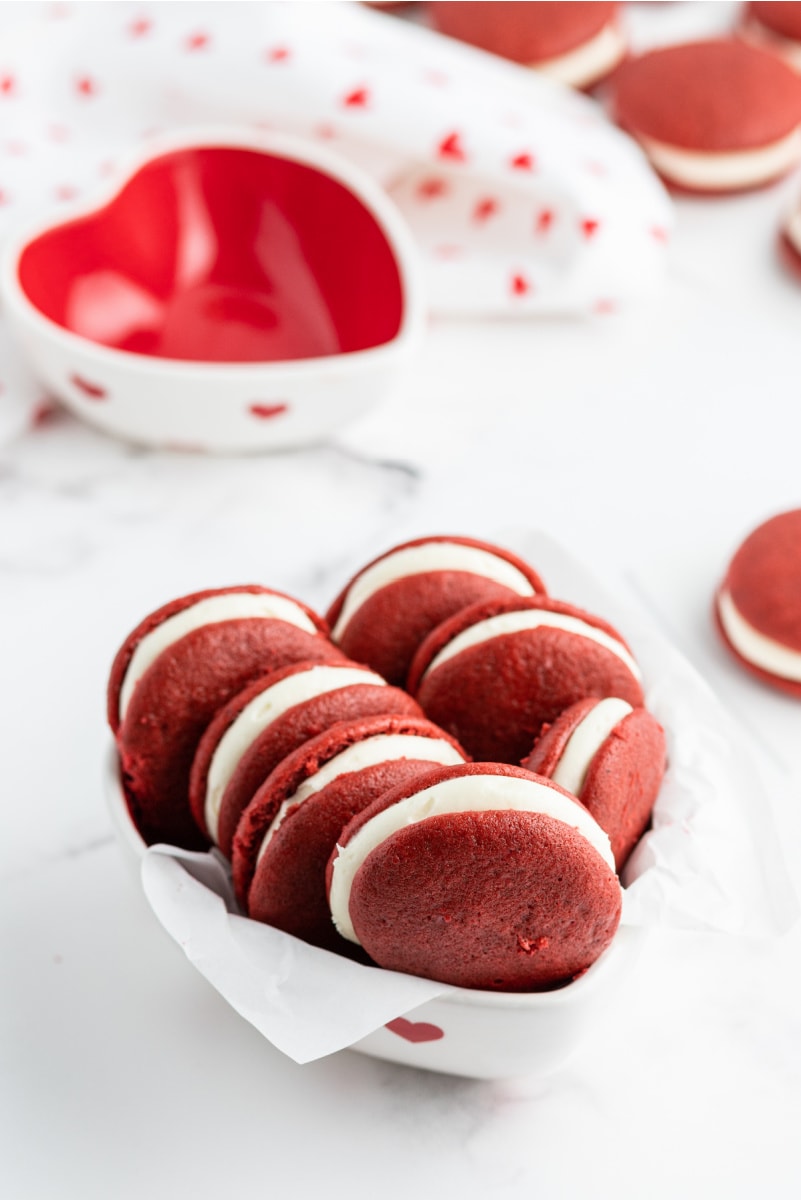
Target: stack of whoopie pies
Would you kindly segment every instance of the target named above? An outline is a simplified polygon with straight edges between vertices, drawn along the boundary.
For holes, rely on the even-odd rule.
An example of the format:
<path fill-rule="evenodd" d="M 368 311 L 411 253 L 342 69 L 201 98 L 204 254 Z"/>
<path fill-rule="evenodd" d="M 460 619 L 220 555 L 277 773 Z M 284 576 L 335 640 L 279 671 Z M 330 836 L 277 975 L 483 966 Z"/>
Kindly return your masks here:
<path fill-rule="evenodd" d="M 363 568 L 346 586 L 323 619 L 298 600 L 262 586 L 203 591 L 171 602 L 144 619 L 124 642 L 112 666 L 108 706 L 131 816 L 145 839 L 199 850 L 215 844 L 231 863 L 235 891 L 244 912 L 317 946 L 382 966 L 469 988 L 526 991 L 558 987 L 585 971 L 611 942 L 621 915 L 619 871 L 648 824 L 665 768 L 664 732 L 644 706 L 639 668 L 623 638 L 605 620 L 549 596 L 537 572 L 514 555 L 491 544 L 460 537 L 427 537 L 397 546 Z"/>

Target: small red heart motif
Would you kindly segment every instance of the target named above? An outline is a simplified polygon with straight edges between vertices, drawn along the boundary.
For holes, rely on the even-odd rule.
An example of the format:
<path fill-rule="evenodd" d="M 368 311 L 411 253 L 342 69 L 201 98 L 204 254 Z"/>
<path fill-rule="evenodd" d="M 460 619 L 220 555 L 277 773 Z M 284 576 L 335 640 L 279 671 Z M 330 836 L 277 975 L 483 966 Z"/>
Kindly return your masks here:
<path fill-rule="evenodd" d="M 495 214 L 498 210 L 499 206 L 497 201 L 491 198 L 487 198 L 478 202 L 475 207 L 473 213 L 473 219 L 480 222 L 486 220 Z"/>
<path fill-rule="evenodd" d="M 76 91 L 80 94 L 86 96 L 91 96 L 95 95 L 98 89 L 94 80 L 89 76 L 82 76 L 76 80 L 75 85 Z"/>
<path fill-rule="evenodd" d="M 599 227 L 599 221 L 595 219 L 588 218 L 581 220 L 581 230 L 586 239 L 591 239 L 597 231 Z"/>
<path fill-rule="evenodd" d="M 288 48 L 283 46 L 277 46 L 267 51 L 265 57 L 268 62 L 275 63 L 286 61 L 290 56 L 290 52 Z"/>
<path fill-rule="evenodd" d="M 534 169 L 535 161 L 533 156 L 529 152 L 524 152 L 517 155 L 510 160 L 510 165 L 516 169 L 528 170 L 530 171 Z"/>
<path fill-rule="evenodd" d="M 14 91 L 15 85 L 15 80 L 13 76 L 9 75 L 3 75 L 0 79 L 0 93 L 9 94 Z"/>
<path fill-rule="evenodd" d="M 69 382 L 91 400 L 98 401 L 107 399 L 108 395 L 106 389 L 99 385 L 85 379 L 78 374 L 74 374 L 69 377 Z"/>
<path fill-rule="evenodd" d="M 438 149 L 438 153 L 440 157 L 456 161 L 465 161 L 466 155 L 461 143 L 459 132 L 453 132 L 445 137 L 440 143 Z"/>
<path fill-rule="evenodd" d="M 50 400 L 46 398 L 38 403 L 31 415 L 30 423 L 33 428 L 39 428 L 51 422 L 53 418 L 59 411 L 56 405 Z"/>
<path fill-rule="evenodd" d="M 548 231 L 554 220 L 554 214 L 552 210 L 544 209 L 538 215 L 536 221 L 536 227 L 538 232 L 544 233 Z"/>
<path fill-rule="evenodd" d="M 210 42 L 210 35 L 205 32 L 199 31 L 187 37 L 185 44 L 186 48 L 189 52 L 205 49 Z"/>
<path fill-rule="evenodd" d="M 367 107 L 370 97 L 368 89 L 363 86 L 354 90 L 345 96 L 343 102 L 346 107 Z"/>
<path fill-rule="evenodd" d="M 249 405 L 249 412 L 254 416 L 260 419 L 268 419 L 282 414 L 288 411 L 289 406 L 285 403 L 276 403 L 272 404 L 260 403 L 253 403 Z"/>
<path fill-rule="evenodd" d="M 661 226 L 653 226 L 650 231 L 653 238 L 658 241 L 663 243 L 667 243 L 669 239 L 669 235 L 667 229 Z"/>
<path fill-rule="evenodd" d="M 438 197 L 445 194 L 447 190 L 447 186 L 444 180 L 436 178 L 431 178 L 422 181 L 419 185 L 417 190 L 419 196 L 425 199 Z"/>
<path fill-rule="evenodd" d="M 512 277 L 511 288 L 514 295 L 526 295 L 531 289 L 531 284 L 522 274 L 517 274 Z"/>
<path fill-rule="evenodd" d="M 391 1032 L 412 1043 L 420 1043 L 438 1040 L 444 1037 L 444 1031 L 439 1027 L 433 1024 L 424 1022 L 412 1022 L 402 1017 L 399 1017 L 387 1023 L 385 1027 Z"/>
<path fill-rule="evenodd" d="M 147 18 L 139 18 L 132 21 L 128 28 L 130 36 L 135 38 L 144 36 L 148 34 L 152 27 L 152 21 Z"/>

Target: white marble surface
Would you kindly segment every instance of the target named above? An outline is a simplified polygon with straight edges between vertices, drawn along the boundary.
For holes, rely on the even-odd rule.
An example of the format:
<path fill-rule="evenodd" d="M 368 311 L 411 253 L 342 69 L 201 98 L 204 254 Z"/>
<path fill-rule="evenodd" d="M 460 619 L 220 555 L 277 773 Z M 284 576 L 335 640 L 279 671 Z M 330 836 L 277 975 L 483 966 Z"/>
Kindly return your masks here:
<path fill-rule="evenodd" d="M 272 457 L 221 459 L 150 453 L 115 443 L 61 415 L 0 453 L 0 727 L 3 731 L 4 815 L 0 851 L 0 1194 L 15 1200 L 159 1200 L 252 1193 L 370 1197 L 796 1197 L 801 1186 L 796 1140 L 801 1098 L 801 933 L 761 942 L 684 933 L 651 934 L 632 985 L 590 1041 L 555 1076 L 492 1084 L 441 1077 L 342 1053 L 306 1067 L 294 1066 L 226 1006 L 159 929 L 113 841 L 100 785 L 106 673 L 117 644 L 144 612 L 190 589 L 251 580 L 274 584 L 323 608 L 352 570 L 377 551 L 413 533 L 448 530 L 500 538 L 510 525 L 539 525 L 592 565 L 607 584 L 623 579 L 717 690 L 770 764 L 776 782 L 772 812 L 792 880 L 801 892 L 799 705 L 746 679 L 718 648 L 708 619 L 712 590 L 739 538 L 769 513 L 801 504 L 797 354 L 801 286 L 782 272 L 773 249 L 778 216 L 801 188 L 799 176 L 771 190 L 723 202 L 679 201 L 670 283 L 662 299 L 635 313 L 584 323 L 435 323 L 420 363 L 383 407 L 333 446 Z M 676 14 L 647 15 L 653 38 Z"/>

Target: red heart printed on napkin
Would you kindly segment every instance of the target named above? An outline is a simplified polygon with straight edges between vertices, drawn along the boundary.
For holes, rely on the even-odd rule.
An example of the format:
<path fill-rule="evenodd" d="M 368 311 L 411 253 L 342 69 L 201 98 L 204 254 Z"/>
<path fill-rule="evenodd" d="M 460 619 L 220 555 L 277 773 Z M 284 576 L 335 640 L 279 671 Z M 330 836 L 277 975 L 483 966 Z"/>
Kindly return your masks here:
<path fill-rule="evenodd" d="M 387 1023 L 385 1028 L 406 1040 L 412 1043 L 422 1043 L 441 1039 L 444 1035 L 444 1031 L 439 1027 L 433 1024 L 424 1022 L 413 1022 L 401 1017 Z"/>

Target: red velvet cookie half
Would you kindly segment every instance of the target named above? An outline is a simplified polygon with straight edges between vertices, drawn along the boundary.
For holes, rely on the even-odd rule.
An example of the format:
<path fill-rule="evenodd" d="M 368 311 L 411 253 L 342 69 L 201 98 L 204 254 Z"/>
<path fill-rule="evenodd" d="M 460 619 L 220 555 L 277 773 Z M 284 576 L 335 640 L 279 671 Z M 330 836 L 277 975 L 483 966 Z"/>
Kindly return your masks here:
<path fill-rule="evenodd" d="M 440 536 L 419 539 L 399 545 L 368 564 L 347 584 L 327 613 L 333 639 L 351 659 L 366 663 L 393 684 L 404 686 L 412 659 L 421 642 L 434 627 L 454 613 L 478 601 L 545 593 L 544 585 L 537 574 L 527 564 L 509 552 L 491 544 L 465 538 Z"/>
<path fill-rule="evenodd" d="M 764 682 L 797 697 L 801 697 L 801 508 L 776 515 L 753 530 L 735 553 L 715 598 L 715 621 L 725 644 L 741 665 Z"/>
<path fill-rule="evenodd" d="M 616 3 L 545 3 L 529 2 L 511 3 L 500 0 L 496 2 L 463 3 L 459 2 L 432 3 L 427 6 L 433 24 L 440 32 L 521 64 L 540 70 L 563 83 L 579 88 L 590 87 L 609 74 L 626 53 L 627 42 L 618 19 L 621 5 Z"/>
<path fill-rule="evenodd" d="M 434 770 L 392 789 L 343 829 L 327 872 L 331 912 L 342 937 L 361 945 L 378 965 L 466 988 L 513 991 L 546 990 L 567 983 L 586 970 L 610 943 L 620 920 L 621 892 L 607 835 L 577 799 L 552 783 L 520 768 L 491 763 L 477 763 Z"/>
<path fill-rule="evenodd" d="M 666 762 L 664 731 L 653 716 L 644 708 L 611 697 L 599 700 L 592 697 L 574 704 L 544 730 L 531 753 L 521 764 L 524 768 L 550 779 L 578 798 L 609 836 L 618 874 L 648 825 L 664 774 Z"/>
<path fill-rule="evenodd" d="M 199 827 L 229 857 L 238 820 L 260 785 L 287 755 L 337 722 L 384 713 L 422 716 L 422 710 L 408 694 L 389 685 L 371 670 L 343 658 L 340 662 L 301 662 L 270 673 L 253 682 L 219 711 L 202 736 L 192 766 L 189 795 L 191 808 Z"/>
<path fill-rule="evenodd" d="M 307 607 L 283 594 L 255 585 L 200 592 L 169 603 L 141 622 L 121 647 L 112 667 L 108 697 L 110 722 L 116 734 L 124 784 L 132 816 L 146 842 L 165 841 L 189 848 L 200 848 L 208 843 L 192 817 L 188 794 L 190 768 L 202 733 L 218 710 L 255 678 L 288 663 L 305 660 L 338 660 L 343 657 L 326 636 L 327 625 Z"/>
<path fill-rule="evenodd" d="M 250 917 L 265 922 L 323 948 L 348 952 L 332 923 L 326 896 L 326 867 L 344 825 L 391 787 L 427 772 L 435 765 L 463 763 L 465 756 L 454 741 L 423 717 L 376 716 L 335 725 L 288 756 L 262 785 L 241 818 L 233 843 L 233 880 L 238 899 Z"/>
<path fill-rule="evenodd" d="M 666 46 L 628 61 L 614 74 L 613 110 L 617 122 L 637 139 L 654 167 L 669 184 L 692 192 L 716 194 L 760 187 L 788 173 L 801 159 L 801 78 L 776 55 L 734 38 Z"/>
<path fill-rule="evenodd" d="M 628 646 L 613 627 L 601 619 L 571 605 L 543 597 L 474 605 L 437 627 L 421 646 L 410 672 L 409 687 L 428 717 L 454 736 L 474 760 L 518 764 L 528 752 L 542 728 L 572 704 L 587 697 L 617 696 L 637 707 L 643 703 L 640 672 Z"/>

